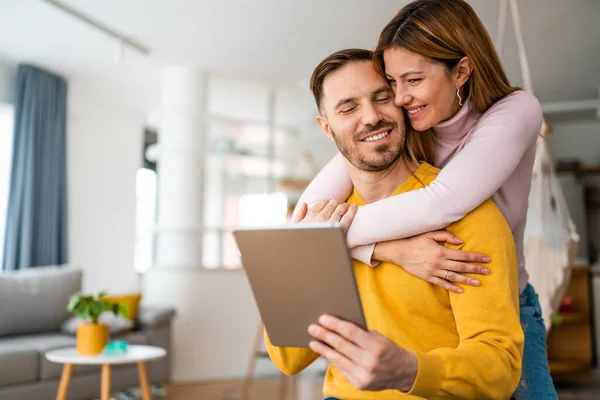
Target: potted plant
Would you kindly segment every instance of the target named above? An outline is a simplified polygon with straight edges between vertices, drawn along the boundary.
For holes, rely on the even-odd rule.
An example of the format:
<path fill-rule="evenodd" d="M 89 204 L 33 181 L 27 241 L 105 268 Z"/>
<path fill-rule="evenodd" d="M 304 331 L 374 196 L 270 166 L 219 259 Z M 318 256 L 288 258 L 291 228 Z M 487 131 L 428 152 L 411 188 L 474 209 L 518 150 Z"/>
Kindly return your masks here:
<path fill-rule="evenodd" d="M 76 336 L 76 343 L 77 353 L 81 355 L 95 355 L 100 354 L 109 341 L 109 329 L 108 325 L 98 322 L 100 315 L 106 311 L 114 313 L 116 316 L 120 315 L 127 317 L 128 311 L 126 306 L 104 300 L 105 293 L 101 293 L 97 296 L 89 295 L 85 296 L 80 293 L 76 293 L 71 295 L 66 309 L 78 316 L 83 322 L 78 325 Z"/>

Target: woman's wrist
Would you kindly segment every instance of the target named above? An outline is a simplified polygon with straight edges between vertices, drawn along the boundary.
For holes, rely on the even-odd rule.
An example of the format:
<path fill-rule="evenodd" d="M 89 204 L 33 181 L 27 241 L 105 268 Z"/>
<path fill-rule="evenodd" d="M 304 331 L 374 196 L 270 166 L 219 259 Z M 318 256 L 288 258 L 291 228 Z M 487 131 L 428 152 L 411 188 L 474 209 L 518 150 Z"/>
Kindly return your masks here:
<path fill-rule="evenodd" d="M 403 247 L 398 245 L 402 239 L 399 240 L 383 242 L 376 243 L 374 249 L 372 258 L 379 261 L 386 262 L 396 262 L 400 259 L 402 259 L 401 248 Z M 391 258 L 393 253 L 393 259 Z"/>

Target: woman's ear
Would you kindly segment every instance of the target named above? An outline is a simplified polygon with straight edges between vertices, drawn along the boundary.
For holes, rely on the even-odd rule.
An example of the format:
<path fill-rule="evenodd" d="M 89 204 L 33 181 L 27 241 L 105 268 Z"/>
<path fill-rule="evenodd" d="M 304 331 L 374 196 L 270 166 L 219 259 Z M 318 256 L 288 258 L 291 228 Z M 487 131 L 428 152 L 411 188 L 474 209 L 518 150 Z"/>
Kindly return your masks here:
<path fill-rule="evenodd" d="M 454 76 L 455 82 L 457 87 L 462 87 L 468 80 L 473 70 L 473 66 L 470 59 L 465 56 L 460 60 L 454 68 Z"/>

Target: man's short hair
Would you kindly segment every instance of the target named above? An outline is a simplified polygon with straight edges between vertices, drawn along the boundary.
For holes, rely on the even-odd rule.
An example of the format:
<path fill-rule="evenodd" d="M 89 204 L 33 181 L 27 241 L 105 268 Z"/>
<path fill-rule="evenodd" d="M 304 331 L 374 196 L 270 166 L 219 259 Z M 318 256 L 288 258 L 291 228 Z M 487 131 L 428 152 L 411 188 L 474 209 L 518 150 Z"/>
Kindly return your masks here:
<path fill-rule="evenodd" d="M 323 60 L 314 70 L 310 82 L 310 87 L 316 102 L 319 112 L 321 112 L 321 105 L 323 94 L 323 83 L 326 77 L 331 73 L 352 62 L 365 61 L 372 61 L 373 56 L 373 52 L 369 50 L 354 48 L 352 49 L 346 49 L 335 52 Z"/>

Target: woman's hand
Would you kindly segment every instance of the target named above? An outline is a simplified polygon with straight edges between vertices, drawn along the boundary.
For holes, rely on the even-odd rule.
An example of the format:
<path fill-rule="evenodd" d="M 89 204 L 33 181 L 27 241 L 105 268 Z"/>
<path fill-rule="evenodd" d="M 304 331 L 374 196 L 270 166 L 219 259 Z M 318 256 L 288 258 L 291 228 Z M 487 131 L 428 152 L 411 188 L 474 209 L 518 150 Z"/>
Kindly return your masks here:
<path fill-rule="evenodd" d="M 300 207 L 293 217 L 292 222 L 297 223 L 304 222 L 325 221 L 338 222 L 346 232 L 356 214 L 357 208 L 355 204 L 351 205 L 334 200 L 323 200 L 316 203 L 309 208 L 306 203 L 302 203 Z"/>
<path fill-rule="evenodd" d="M 392 263 L 400 266 L 409 273 L 428 282 L 436 284 L 456 293 L 463 293 L 463 289 L 453 283 L 476 286 L 480 284 L 479 280 L 461 274 L 467 273 L 482 274 L 486 275 L 490 273 L 489 269 L 479 265 L 470 264 L 470 262 L 486 263 L 491 261 L 489 257 L 483 254 L 459 250 L 449 249 L 443 246 L 444 242 L 460 245 L 463 241 L 446 231 L 435 231 L 409 238 L 377 243 L 375 247 L 373 258 L 378 260 Z"/>

